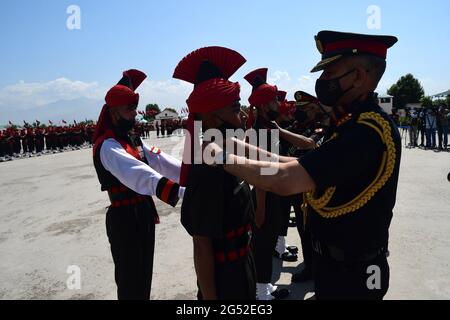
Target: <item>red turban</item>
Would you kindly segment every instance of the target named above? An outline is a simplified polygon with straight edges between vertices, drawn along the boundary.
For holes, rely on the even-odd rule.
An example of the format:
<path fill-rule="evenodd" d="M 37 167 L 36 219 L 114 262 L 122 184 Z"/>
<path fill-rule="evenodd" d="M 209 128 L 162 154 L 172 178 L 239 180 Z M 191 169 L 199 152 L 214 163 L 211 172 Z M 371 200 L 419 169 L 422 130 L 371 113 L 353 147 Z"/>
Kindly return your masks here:
<path fill-rule="evenodd" d="M 237 52 L 227 48 L 219 47 L 205 47 L 194 51 L 183 58 L 176 68 L 173 77 L 194 84 L 194 90 L 186 101 L 190 112 L 187 123 L 187 129 L 189 134 L 186 138 L 180 180 L 180 185 L 185 186 L 188 178 L 189 166 L 193 159 L 194 144 L 196 137 L 194 137 L 194 114 L 200 114 L 218 110 L 232 104 L 236 101 L 240 99 L 240 87 L 239 83 L 233 83 L 228 80 L 246 61 L 244 57 Z M 189 154 L 192 159 L 186 159 Z"/>
<path fill-rule="evenodd" d="M 124 106 L 133 104 L 137 104 L 139 101 L 139 95 L 129 88 L 125 86 L 121 85 L 116 85 L 109 90 L 106 95 L 105 100 L 107 106 L 113 108 L 113 107 Z"/>
<path fill-rule="evenodd" d="M 108 109 L 123 106 L 135 104 L 137 105 L 139 101 L 139 95 L 133 91 L 145 80 L 146 76 L 142 71 L 132 69 L 124 72 L 122 80 L 108 91 L 105 97 L 106 104 L 103 107 L 100 114 L 93 137 L 94 144 L 93 153 L 95 154 L 98 146 L 106 139 L 113 137 L 113 130 L 112 120 Z"/>
<path fill-rule="evenodd" d="M 277 97 L 278 91 L 277 87 L 267 84 L 267 76 L 268 68 L 261 68 L 251 72 L 244 77 L 253 87 L 252 93 L 248 100 L 250 104 L 250 108 L 249 115 L 247 123 L 247 128 L 252 127 L 254 122 L 254 107 L 259 107 L 270 102 L 276 97 Z"/>

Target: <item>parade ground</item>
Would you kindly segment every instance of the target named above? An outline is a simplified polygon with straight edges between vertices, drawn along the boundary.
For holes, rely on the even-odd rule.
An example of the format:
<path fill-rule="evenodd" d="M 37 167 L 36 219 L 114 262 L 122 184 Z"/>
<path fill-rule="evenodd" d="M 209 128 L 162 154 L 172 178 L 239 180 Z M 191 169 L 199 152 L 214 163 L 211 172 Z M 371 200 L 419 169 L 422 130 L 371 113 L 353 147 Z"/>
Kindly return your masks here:
<path fill-rule="evenodd" d="M 113 264 L 105 228 L 105 214 L 109 201 L 106 193 L 101 192 L 92 161 L 92 149 L 80 150 L 0 163 L 0 299 L 116 299 Z M 390 251 L 391 281 L 387 299 L 450 299 L 450 182 L 446 179 L 450 169 L 450 152 L 439 152 L 417 149 L 403 149 L 397 201 L 390 230 Z M 156 242 L 152 291 L 151 299 L 191 300 L 196 298 L 196 280 L 192 255 L 192 240 L 180 224 L 181 201 L 175 209 L 155 199 L 162 223 L 156 227 Z M 314 289 L 312 283 L 300 284 L 291 284 L 291 275 L 302 267 L 301 253 L 299 262 L 286 264 L 274 258 L 275 280 L 278 286 L 292 290 L 291 299 L 302 300 L 311 296 Z M 153 135 L 145 142 L 180 157 L 184 139 L 180 137 L 157 139 Z M 288 244 L 301 247 L 296 228 L 289 228 Z M 74 288 L 71 284 L 73 270 L 80 270 L 80 287 Z"/>

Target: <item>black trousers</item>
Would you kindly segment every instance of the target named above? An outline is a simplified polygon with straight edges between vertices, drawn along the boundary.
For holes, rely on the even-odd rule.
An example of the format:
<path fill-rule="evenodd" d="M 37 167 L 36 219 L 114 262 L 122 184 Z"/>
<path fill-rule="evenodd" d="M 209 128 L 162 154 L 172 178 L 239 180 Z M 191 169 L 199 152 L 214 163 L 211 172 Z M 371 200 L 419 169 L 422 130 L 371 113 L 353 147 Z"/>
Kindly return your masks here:
<path fill-rule="evenodd" d="M 110 208 L 106 215 L 106 227 L 115 267 L 115 281 L 117 285 L 117 294 L 119 300 L 149 300 L 151 292 L 155 235 L 155 230 L 154 215 L 149 205 L 145 202 L 137 205 L 118 208 Z"/>
<path fill-rule="evenodd" d="M 442 148 L 443 138 L 443 130 L 442 126 L 438 125 L 437 128 L 438 143 L 438 147 L 441 148 Z"/>
<path fill-rule="evenodd" d="M 279 236 L 287 236 L 288 232 L 290 215 L 291 211 L 292 201 L 293 198 L 290 196 L 286 197 L 281 197 L 281 203 L 280 212 L 282 216 L 281 227 Z"/>
<path fill-rule="evenodd" d="M 419 129 L 421 140 L 421 141 L 420 145 L 424 146 L 426 144 L 425 139 L 425 129 L 424 127 Z"/>
<path fill-rule="evenodd" d="M 266 205 L 265 220 L 263 225 L 259 230 L 256 226 L 254 232 L 253 251 L 255 262 L 257 279 L 257 283 L 270 283 L 272 276 L 272 262 L 273 254 L 282 225 L 283 218 L 280 210 L 281 202 L 281 197 L 271 193 L 266 193 Z"/>
<path fill-rule="evenodd" d="M 389 286 L 390 270 L 385 253 L 370 261 L 357 263 L 347 263 L 337 262 L 327 258 L 318 255 L 314 252 L 314 264 L 315 295 L 318 300 L 382 300 L 388 290 Z M 378 276 L 380 287 L 376 288 L 369 287 L 368 283 L 374 285 L 372 276 Z M 379 274 L 374 273 L 373 267 L 379 268 Z"/>
<path fill-rule="evenodd" d="M 234 262 L 220 263 L 216 262 L 215 271 L 215 281 L 217 296 L 218 300 L 256 300 L 256 279 L 254 258 L 251 252 L 248 255 Z M 198 300 L 203 300 L 203 296 L 199 288 L 197 296 Z"/>
<path fill-rule="evenodd" d="M 312 271 L 313 252 L 311 234 L 309 225 L 307 220 L 305 224 L 302 208 L 301 210 L 302 200 L 302 196 L 300 195 L 294 199 L 292 204 L 294 208 L 296 220 L 297 229 L 300 237 L 304 262 L 305 269 Z"/>

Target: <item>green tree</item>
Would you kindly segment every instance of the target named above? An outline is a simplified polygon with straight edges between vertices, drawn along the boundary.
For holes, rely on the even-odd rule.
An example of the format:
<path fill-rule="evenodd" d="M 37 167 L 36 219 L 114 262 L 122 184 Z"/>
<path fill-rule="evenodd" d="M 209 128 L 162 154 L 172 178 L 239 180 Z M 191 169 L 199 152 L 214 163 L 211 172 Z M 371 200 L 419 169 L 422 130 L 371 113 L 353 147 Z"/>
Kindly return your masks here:
<path fill-rule="evenodd" d="M 431 97 L 427 96 L 423 97 L 422 98 L 420 101 L 423 107 L 428 108 L 433 106 L 433 101 Z"/>
<path fill-rule="evenodd" d="M 435 99 L 437 100 L 433 100 L 432 103 L 433 107 L 439 107 L 445 105 L 447 105 L 447 100 L 445 99 Z"/>
<path fill-rule="evenodd" d="M 146 113 L 149 113 L 149 111 L 152 111 L 152 113 L 160 113 L 161 111 L 158 105 L 159 104 L 148 104 L 146 107 Z"/>
<path fill-rule="evenodd" d="M 424 90 L 422 86 L 418 80 L 411 74 L 406 74 L 408 75 L 403 76 L 393 85 L 392 85 L 388 91 L 388 94 L 394 97 L 394 102 L 393 104 L 394 108 L 404 108 L 407 103 L 416 103 L 420 101 L 424 95 Z"/>

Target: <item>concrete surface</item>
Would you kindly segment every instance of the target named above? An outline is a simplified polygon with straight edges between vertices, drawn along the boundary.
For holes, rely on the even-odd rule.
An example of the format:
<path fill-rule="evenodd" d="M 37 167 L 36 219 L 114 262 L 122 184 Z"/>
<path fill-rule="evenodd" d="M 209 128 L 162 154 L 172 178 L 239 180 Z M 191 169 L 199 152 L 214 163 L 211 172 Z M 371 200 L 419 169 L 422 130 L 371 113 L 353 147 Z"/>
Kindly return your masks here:
<path fill-rule="evenodd" d="M 101 193 L 92 162 L 91 149 L 75 151 L 14 161 L 0 164 L 0 299 L 116 299 L 116 289 L 113 276 L 113 266 L 104 224 L 106 208 L 109 204 L 106 193 Z M 391 285 L 386 299 L 450 299 L 450 182 L 446 180 L 450 169 L 450 153 L 404 148 L 398 193 L 398 198 L 390 231 L 391 235 L 390 245 Z M 179 223 L 180 205 L 174 209 L 156 200 L 162 223 L 157 226 L 155 261 L 151 299 L 196 299 L 196 281 L 193 265 L 191 239 Z M 293 291 L 292 299 L 303 299 L 310 296 L 313 289 L 312 283 L 290 285 L 291 274 L 297 270 L 300 263 L 281 263 L 274 258 L 275 273 L 274 278 L 280 287 L 288 287 Z M 183 143 L 181 138 L 153 139 L 146 142 L 179 156 Z M 68 266 L 79 266 L 81 273 L 81 290 L 68 290 L 67 281 L 72 274 L 67 273 Z M 289 229 L 288 243 L 300 247 L 299 237 L 294 227 Z"/>

